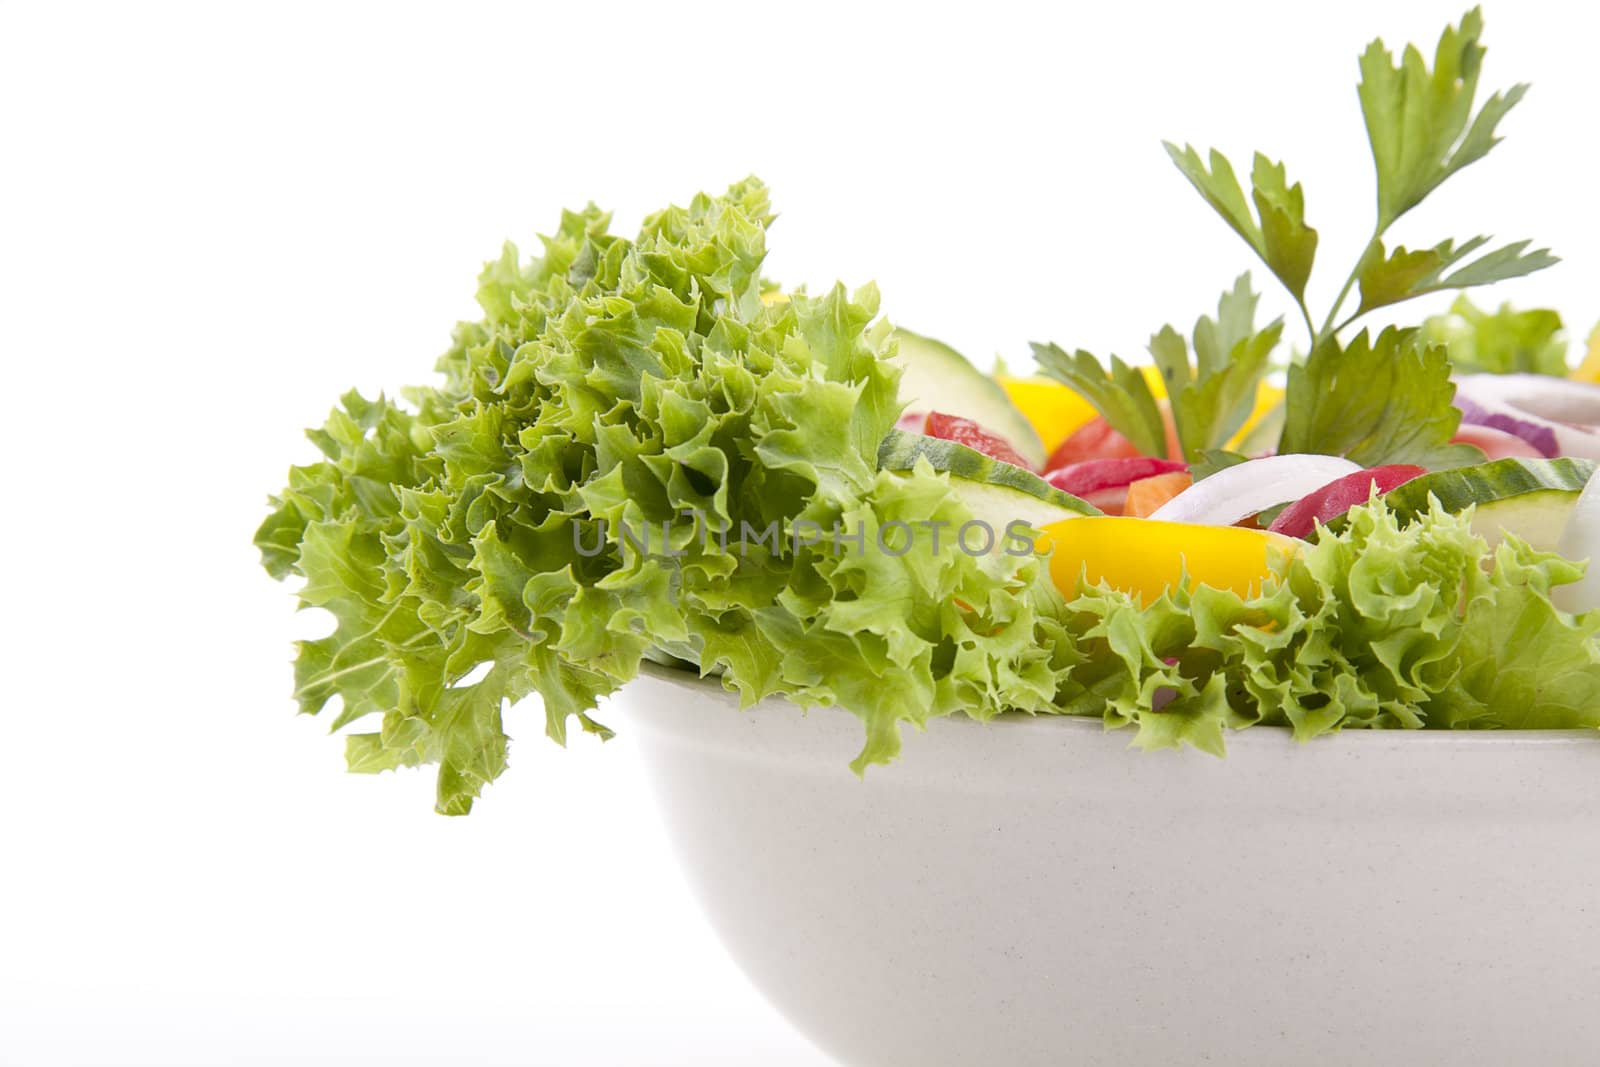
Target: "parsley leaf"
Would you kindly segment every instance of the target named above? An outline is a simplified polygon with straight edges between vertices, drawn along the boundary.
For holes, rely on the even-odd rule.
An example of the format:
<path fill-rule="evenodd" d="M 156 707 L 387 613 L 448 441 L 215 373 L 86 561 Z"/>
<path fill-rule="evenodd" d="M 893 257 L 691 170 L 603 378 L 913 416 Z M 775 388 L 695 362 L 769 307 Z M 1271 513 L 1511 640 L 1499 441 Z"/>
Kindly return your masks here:
<path fill-rule="evenodd" d="M 1210 152 L 1209 168 L 1194 148 L 1165 147 L 1186 178 L 1271 269 L 1296 302 L 1307 325 L 1311 355 L 1303 366 L 1291 369 L 1278 451 L 1344 454 L 1366 464 L 1406 461 L 1444 467 L 1467 461 L 1474 451 L 1448 444 L 1458 424 L 1444 348 L 1419 347 L 1411 331 L 1385 331 L 1373 342 L 1364 333 L 1346 346 L 1338 340 L 1343 329 L 1368 312 L 1437 291 L 1480 286 L 1533 273 L 1557 262 L 1548 250 L 1520 240 L 1485 252 L 1488 237 L 1442 241 L 1428 248 L 1386 247 L 1383 239 L 1390 226 L 1456 172 L 1484 157 L 1498 142 L 1496 127 L 1527 91 L 1524 84 L 1491 96 L 1474 110 L 1483 57 L 1481 12 L 1475 8 L 1441 34 L 1431 67 L 1417 48 L 1407 46 L 1398 62 L 1381 40 L 1373 40 L 1361 58 L 1359 96 L 1376 170 L 1377 216 L 1373 234 L 1319 328 L 1314 327 L 1305 292 L 1317 245 L 1317 232 L 1305 225 L 1303 189 L 1289 184 L 1283 167 L 1258 154 L 1250 177 L 1254 215 L 1230 163 L 1219 151 Z M 1173 395 L 1174 415 L 1187 456 L 1198 461 L 1221 442 L 1202 431 L 1237 394 L 1234 383 L 1219 382 Z M 1170 329 L 1157 336 L 1151 348 L 1172 386 L 1177 369 L 1188 365 L 1183 341 Z M 1266 354 L 1248 346 L 1231 357 L 1244 360 L 1241 377 L 1257 376 Z M 1341 322 L 1340 311 L 1351 291 L 1360 286 L 1357 309 Z M 1548 357 L 1523 355 L 1497 358 L 1514 362 Z"/>
<path fill-rule="evenodd" d="M 1208 450 L 1196 460 L 1190 463 L 1190 472 L 1194 481 L 1200 481 L 1226 468 L 1248 461 L 1250 456 L 1234 451 L 1217 449 Z"/>
<path fill-rule="evenodd" d="M 1449 270 L 1487 243 L 1488 237 L 1478 236 L 1458 246 L 1450 239 L 1428 249 L 1408 250 L 1403 245 L 1386 255 L 1381 240 L 1374 242 L 1358 273 L 1361 300 L 1356 315 L 1362 315 L 1369 311 L 1433 292 L 1479 286 L 1526 275 L 1553 265 L 1559 261 L 1546 249 L 1526 250 L 1532 242 L 1524 240 L 1496 249 L 1447 274 Z"/>
<path fill-rule="evenodd" d="M 1305 224 L 1303 187 L 1288 182 L 1284 166 L 1256 153 L 1251 174 L 1251 194 L 1248 201 L 1231 164 L 1221 152 L 1211 150 L 1208 164 L 1194 147 L 1164 143 L 1169 155 L 1192 185 L 1268 266 L 1293 297 L 1305 321 L 1313 349 L 1368 312 L 1432 292 L 1484 285 L 1533 273 L 1558 262 L 1546 248 L 1529 251 L 1530 241 L 1517 241 L 1471 259 L 1490 239 L 1479 236 L 1460 243 L 1448 239 L 1428 248 L 1386 250 L 1383 239 L 1390 226 L 1451 175 L 1485 156 L 1498 142 L 1497 125 L 1526 92 L 1526 84 L 1493 95 L 1474 113 L 1473 106 L 1485 51 L 1478 41 L 1482 28 L 1482 13 L 1475 8 L 1441 35 L 1431 70 L 1416 47 L 1406 47 L 1399 64 L 1381 40 L 1373 40 L 1362 57 L 1359 94 L 1376 170 L 1378 212 L 1373 233 L 1319 330 L 1307 305 L 1306 290 L 1318 242 L 1317 231 Z M 1361 300 L 1355 312 L 1341 322 L 1338 317 L 1348 295 L 1359 283 Z"/>
<path fill-rule="evenodd" d="M 1473 8 L 1455 26 L 1447 27 L 1439 39 L 1431 71 L 1415 46 L 1408 46 L 1399 65 L 1381 39 L 1372 41 L 1361 58 L 1359 95 L 1377 172 L 1379 233 L 1425 198 L 1449 176 L 1483 157 L 1500 139 L 1494 134 L 1499 121 L 1520 101 L 1529 86 L 1520 83 L 1504 93 L 1494 93 L 1474 117 L 1473 105 L 1485 50 L 1479 43 L 1483 22 L 1481 9 Z"/>
<path fill-rule="evenodd" d="M 1035 344 L 1031 348 L 1043 374 L 1067 385 L 1085 398 L 1115 431 L 1123 435 L 1144 455 L 1160 456 L 1166 454 L 1165 427 L 1161 411 L 1141 371 L 1113 355 L 1108 368 L 1086 350 L 1069 353 L 1054 343 Z"/>
<path fill-rule="evenodd" d="M 1304 195 L 1300 183 L 1288 184 L 1285 167 L 1256 153 L 1251 174 L 1251 199 L 1256 210 L 1253 216 L 1231 164 L 1221 152 L 1211 149 L 1209 170 L 1193 145 L 1180 148 L 1166 141 L 1164 147 L 1181 172 L 1222 217 L 1245 240 L 1304 309 L 1305 289 L 1312 269 L 1318 240 L 1317 231 L 1306 224 L 1304 214 Z"/>
<path fill-rule="evenodd" d="M 1312 352 L 1304 364 L 1289 367 L 1286 403 L 1287 417 L 1279 452 L 1342 455 L 1366 467 L 1405 462 L 1440 469 L 1482 461 L 1482 453 L 1472 446 L 1451 444 L 1462 415 L 1452 404 L 1455 388 L 1450 379 L 1451 365 L 1443 346 L 1420 344 L 1415 329 L 1384 329 L 1373 341 L 1363 329 L 1347 346 L 1331 340 Z"/>
<path fill-rule="evenodd" d="M 1192 462 L 1227 442 L 1243 425 L 1254 406 L 1257 388 L 1283 332 L 1281 318 L 1258 331 L 1253 322 L 1258 299 L 1247 272 L 1219 300 L 1216 318 L 1201 316 L 1193 330 L 1193 362 L 1189 342 L 1171 326 L 1164 326 L 1148 343 L 1160 374 L 1183 456 Z M 1034 344 L 1034 356 L 1043 373 L 1067 385 L 1086 398 L 1107 423 L 1146 455 L 1162 456 L 1167 454 L 1166 430 L 1161 408 L 1143 373 L 1113 355 L 1108 368 L 1085 350 L 1069 353 L 1055 344 Z"/>
<path fill-rule="evenodd" d="M 1190 364 L 1188 343 L 1169 325 L 1152 337 L 1149 350 L 1162 374 L 1170 400 L 1175 425 L 1185 458 L 1193 462 L 1226 443 L 1242 426 L 1253 408 L 1259 383 L 1267 369 L 1269 357 L 1282 335 L 1282 319 L 1276 320 L 1258 332 L 1253 325 L 1258 300 L 1246 272 L 1219 300 L 1216 319 L 1201 316 L 1193 331 L 1195 364 Z"/>

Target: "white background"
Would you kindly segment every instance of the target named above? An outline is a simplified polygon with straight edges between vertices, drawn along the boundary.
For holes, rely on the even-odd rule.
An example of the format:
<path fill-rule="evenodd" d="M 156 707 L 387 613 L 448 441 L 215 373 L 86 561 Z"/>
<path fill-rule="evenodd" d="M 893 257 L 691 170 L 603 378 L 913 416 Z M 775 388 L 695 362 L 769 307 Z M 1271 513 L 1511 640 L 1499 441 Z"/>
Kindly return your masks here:
<path fill-rule="evenodd" d="M 769 273 L 787 284 L 879 281 L 887 315 L 979 356 L 1024 361 L 1030 338 L 1133 354 L 1162 321 L 1190 322 L 1250 259 L 1165 160 L 1160 137 L 1221 145 L 1242 165 L 1255 147 L 1289 161 L 1328 257 L 1312 286 L 1326 301 L 1370 226 L 1370 167 L 1355 97 L 1356 56 L 1369 36 L 1432 41 L 1456 3 L 1057 4 L 1051 17 L 997 2 L 874 16 L 849 5 L 484 8 L 419 16 L 384 6 L 79 7 L 0 4 L 0 343 L 6 476 L 0 486 L 5 638 L 0 778 L 0 1064 L 823 1064 L 742 979 L 695 910 L 654 815 L 624 720 L 616 742 L 544 743 L 536 707 L 513 710 L 514 768 L 466 820 L 433 816 L 428 774 L 350 777 L 324 723 L 293 715 L 287 655 L 302 626 L 288 595 L 259 572 L 249 537 L 290 462 L 313 456 L 300 434 L 351 384 L 372 392 L 425 378 L 455 319 L 471 316 L 475 272 L 508 235 L 528 248 L 563 206 L 598 200 L 629 230 L 645 212 L 755 172 L 770 182 L 778 211 Z M 1504 295 L 1559 307 L 1580 336 L 1600 314 L 1593 6 L 1502 1 L 1489 8 L 1487 86 L 1535 81 L 1504 146 L 1401 226 L 1410 244 L 1484 232 L 1551 243 L 1566 263 Z"/>

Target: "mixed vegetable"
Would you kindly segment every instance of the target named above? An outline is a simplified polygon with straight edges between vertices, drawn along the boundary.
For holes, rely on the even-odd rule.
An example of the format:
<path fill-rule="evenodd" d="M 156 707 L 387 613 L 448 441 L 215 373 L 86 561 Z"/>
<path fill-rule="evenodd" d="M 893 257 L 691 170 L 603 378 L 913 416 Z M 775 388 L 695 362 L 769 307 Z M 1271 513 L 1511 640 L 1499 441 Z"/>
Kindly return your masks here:
<path fill-rule="evenodd" d="M 1360 96 L 1377 170 L 1377 225 L 1332 307 L 1314 316 L 1306 293 L 1319 242 L 1283 166 L 1257 155 L 1244 187 L 1225 156 L 1168 146 L 1180 170 L 1282 283 L 1306 333 L 1258 321 L 1259 296 L 1243 275 L 1187 335 L 1166 326 L 1151 339 L 1149 367 L 1038 344 L 1038 376 L 985 375 L 947 345 L 883 322 L 875 289 L 785 292 L 761 275 L 770 215 L 766 189 L 754 179 L 650 216 L 633 240 L 615 234 L 598 208 L 568 213 L 531 261 L 511 247 L 479 277 L 480 321 L 459 325 L 435 385 L 406 391 L 403 402 L 351 393 L 311 437 L 325 458 L 294 469 L 255 538 L 270 574 L 301 577 L 300 602 L 333 615 L 333 633 L 298 645 L 295 698 L 307 714 L 333 707 L 353 771 L 438 764 L 438 811 L 462 814 L 508 763 L 504 708 L 537 692 L 549 737 L 563 742 L 571 725 L 608 737 L 594 709 L 649 662 L 717 677 L 747 705 L 769 695 L 850 709 L 866 728 L 856 770 L 897 755 L 901 725 L 957 713 L 984 720 L 1005 712 L 1099 716 L 1143 747 L 1189 745 L 1221 754 L 1226 730 L 1269 723 L 1306 738 L 1344 728 L 1600 728 L 1600 581 L 1583 568 L 1600 539 L 1600 354 L 1569 375 L 1561 320 L 1549 311 L 1480 310 L 1465 299 L 1415 327 L 1348 333 L 1365 313 L 1433 292 L 1473 288 L 1548 267 L 1555 259 L 1521 241 L 1489 251 L 1486 238 L 1389 248 L 1391 227 L 1444 180 L 1487 153 L 1522 86 L 1473 106 L 1483 54 L 1476 11 L 1443 34 L 1431 65 L 1410 48 L 1399 63 L 1379 41 L 1363 55 Z"/>
<path fill-rule="evenodd" d="M 1319 327 L 1306 298 L 1319 237 L 1306 221 L 1303 189 L 1288 182 L 1284 165 L 1256 155 L 1246 193 L 1226 156 L 1166 145 L 1179 169 L 1283 285 L 1305 325 L 1304 348 L 1285 345 L 1283 320 L 1260 326 L 1250 276 L 1242 275 L 1188 337 L 1166 325 L 1149 340 L 1152 365 L 1140 367 L 1051 344 L 1033 346 L 1041 377 L 1001 377 L 1001 385 L 1051 453 L 1033 468 L 1045 481 L 1111 515 L 1189 524 L 1234 525 L 1309 541 L 1352 509 L 1421 479 L 1411 498 L 1439 494 L 1493 545 L 1508 533 L 1541 549 L 1554 549 L 1591 467 L 1537 463 L 1561 457 L 1600 461 L 1600 354 L 1569 373 L 1562 319 L 1554 311 L 1479 310 L 1463 292 L 1446 314 L 1429 317 L 1416 327 L 1342 334 L 1371 311 L 1444 289 L 1468 289 L 1544 269 L 1556 259 L 1523 240 L 1485 252 L 1490 239 L 1446 240 L 1426 249 L 1385 248 L 1392 225 L 1452 174 L 1481 158 L 1497 143 L 1496 126 L 1526 90 L 1522 85 L 1473 107 L 1483 55 L 1476 9 L 1442 35 L 1431 69 L 1414 48 L 1398 63 L 1378 41 L 1362 56 L 1360 98 L 1377 170 L 1378 217 L 1372 236 Z M 1026 465 L 999 422 L 950 430 L 949 413 L 935 410 L 910 429 L 963 443 L 997 460 Z M 1054 571 L 1105 574 L 1107 560 L 1057 556 Z M 1148 542 L 1140 528 L 1117 525 L 1104 550 Z M 1232 571 L 1240 591 L 1260 583 L 1270 563 Z M 1055 540 L 1058 549 L 1095 543 L 1081 526 Z M 1260 556 L 1264 538 L 1233 542 L 1252 561 Z M 1175 530 L 1178 553 L 1194 549 L 1195 531 Z M 1131 575 L 1123 588 L 1164 588 Z"/>

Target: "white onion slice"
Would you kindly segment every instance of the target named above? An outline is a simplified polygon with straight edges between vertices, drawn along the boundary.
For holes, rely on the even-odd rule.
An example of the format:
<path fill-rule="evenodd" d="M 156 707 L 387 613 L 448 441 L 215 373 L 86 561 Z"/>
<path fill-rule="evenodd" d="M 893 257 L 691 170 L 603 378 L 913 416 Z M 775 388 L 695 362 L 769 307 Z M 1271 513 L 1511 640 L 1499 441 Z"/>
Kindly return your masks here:
<path fill-rule="evenodd" d="M 1457 396 L 1488 415 L 1503 416 L 1507 423 L 1497 427 L 1518 432 L 1510 423 L 1521 423 L 1553 434 L 1559 455 L 1600 459 L 1600 385 L 1536 374 L 1473 374 L 1456 378 Z"/>
<path fill-rule="evenodd" d="M 1357 464 L 1341 457 L 1310 454 L 1284 454 L 1251 460 L 1226 468 L 1196 483 L 1168 501 L 1148 517 L 1154 520 L 1215 525 L 1230 525 L 1270 507 L 1297 500 L 1339 478 L 1363 469 Z"/>
<path fill-rule="evenodd" d="M 1600 470 L 1589 479 L 1572 508 L 1557 547 L 1558 554 L 1575 561 L 1589 560 L 1589 568 L 1582 579 L 1575 583 L 1555 587 L 1551 592 L 1551 599 L 1561 609 L 1571 612 L 1584 612 L 1600 607 Z"/>

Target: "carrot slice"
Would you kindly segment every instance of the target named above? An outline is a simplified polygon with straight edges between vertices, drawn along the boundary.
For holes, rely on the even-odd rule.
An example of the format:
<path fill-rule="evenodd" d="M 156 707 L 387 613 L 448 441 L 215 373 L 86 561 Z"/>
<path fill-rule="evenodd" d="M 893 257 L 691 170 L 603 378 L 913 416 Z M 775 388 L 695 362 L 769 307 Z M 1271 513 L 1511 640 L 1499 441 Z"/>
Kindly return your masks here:
<path fill-rule="evenodd" d="M 1123 515 L 1130 517 L 1143 518 L 1149 516 L 1165 503 L 1192 485 L 1192 478 L 1187 471 L 1172 471 L 1135 481 L 1129 485 Z"/>

